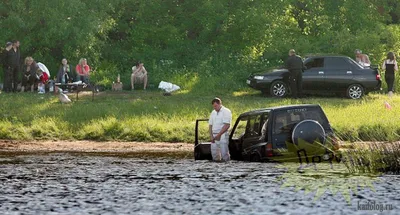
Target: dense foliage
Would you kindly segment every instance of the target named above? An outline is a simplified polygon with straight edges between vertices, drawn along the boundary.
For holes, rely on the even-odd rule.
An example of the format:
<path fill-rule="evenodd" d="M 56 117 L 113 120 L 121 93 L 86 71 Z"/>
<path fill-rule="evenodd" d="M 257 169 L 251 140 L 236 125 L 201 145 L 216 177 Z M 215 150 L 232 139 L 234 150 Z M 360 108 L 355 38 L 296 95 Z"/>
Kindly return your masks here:
<path fill-rule="evenodd" d="M 128 85 L 131 68 L 136 60 L 142 60 L 150 74 L 150 82 L 154 84 L 161 80 L 174 81 L 182 85 L 207 83 L 223 78 L 231 81 L 224 85 L 218 85 L 218 81 L 211 82 L 211 87 L 231 87 L 240 85 L 249 73 L 279 65 L 286 56 L 289 49 L 294 48 L 303 56 L 310 53 L 334 53 L 352 56 L 355 49 L 361 49 L 369 55 L 374 64 L 380 63 L 388 51 L 400 52 L 400 3 L 396 0 L 366 0 L 362 1 L 350 0 L 265 0 L 261 1 L 247 0 L 232 1 L 228 0 L 168 0 L 67 0 L 58 1 L 46 0 L 2 0 L 0 4 L 0 24 L 2 31 L 0 38 L 3 43 L 13 39 L 20 39 L 22 56 L 31 56 L 44 63 L 55 72 L 62 57 L 67 57 L 74 66 L 82 56 L 88 58 L 89 63 L 97 72 L 94 78 L 108 84 L 120 73 L 123 81 Z"/>

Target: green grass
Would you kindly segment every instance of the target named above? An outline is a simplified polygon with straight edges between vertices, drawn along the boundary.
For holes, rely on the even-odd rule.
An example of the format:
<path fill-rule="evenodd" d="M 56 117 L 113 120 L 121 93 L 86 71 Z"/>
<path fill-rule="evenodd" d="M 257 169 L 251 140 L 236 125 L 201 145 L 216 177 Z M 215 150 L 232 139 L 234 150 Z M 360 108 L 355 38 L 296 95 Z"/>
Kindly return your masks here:
<path fill-rule="evenodd" d="M 216 96 L 221 97 L 224 105 L 233 111 L 233 121 L 240 113 L 255 109 L 282 105 L 297 104 L 320 104 L 326 113 L 334 129 L 342 140 L 355 141 L 395 141 L 400 139 L 400 96 L 395 96 L 390 99 L 385 95 L 379 94 L 371 94 L 360 100 L 352 100 L 344 98 L 336 98 L 314 97 L 303 99 L 279 99 L 262 96 L 259 92 L 245 87 L 234 87 L 240 90 L 230 90 L 224 89 L 218 92 L 203 85 L 188 83 L 181 91 L 171 96 L 163 96 L 159 90 L 155 89 L 145 91 L 141 90 L 117 92 L 102 92 L 95 96 L 95 100 L 91 102 L 91 95 L 80 95 L 79 100 L 69 104 L 63 105 L 58 102 L 58 97 L 51 94 L 39 95 L 34 93 L 0 94 L 0 139 L 30 140 L 35 139 L 90 140 L 107 141 L 105 140 L 142 141 L 151 142 L 155 141 L 174 142 L 193 142 L 195 122 L 196 118 L 208 118 L 212 108 L 210 101 Z M 391 104 L 392 110 L 385 109 L 384 104 L 385 100 Z M 69 96 L 75 101 L 75 95 Z M 201 130 L 205 133 L 206 125 Z"/>

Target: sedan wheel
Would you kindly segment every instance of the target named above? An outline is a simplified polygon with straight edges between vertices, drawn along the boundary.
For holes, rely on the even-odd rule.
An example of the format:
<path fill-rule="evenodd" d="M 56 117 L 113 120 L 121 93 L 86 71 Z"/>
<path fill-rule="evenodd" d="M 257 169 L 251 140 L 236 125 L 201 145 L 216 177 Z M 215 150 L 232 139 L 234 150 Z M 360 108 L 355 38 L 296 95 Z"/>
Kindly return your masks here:
<path fill-rule="evenodd" d="M 354 85 L 350 85 L 347 90 L 347 96 L 352 99 L 360 99 L 364 94 L 364 90 L 362 86 L 358 84 L 352 84 Z"/>
<path fill-rule="evenodd" d="M 283 97 L 287 95 L 288 90 L 285 83 L 281 81 L 276 81 L 272 83 L 270 90 L 270 94 L 275 97 Z"/>

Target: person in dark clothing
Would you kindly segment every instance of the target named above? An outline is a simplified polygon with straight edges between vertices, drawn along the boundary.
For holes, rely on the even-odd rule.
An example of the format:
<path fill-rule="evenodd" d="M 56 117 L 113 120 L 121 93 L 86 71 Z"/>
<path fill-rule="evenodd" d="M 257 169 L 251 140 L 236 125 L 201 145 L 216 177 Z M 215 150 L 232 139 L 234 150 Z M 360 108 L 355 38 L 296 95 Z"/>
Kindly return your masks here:
<path fill-rule="evenodd" d="M 13 43 L 11 50 L 9 52 L 8 64 L 10 67 L 10 74 L 12 86 L 12 91 L 15 92 L 17 91 L 18 83 L 18 78 L 20 69 L 21 61 L 21 57 L 19 48 L 20 44 L 21 43 L 17 40 L 14 40 Z"/>
<path fill-rule="evenodd" d="M 56 83 L 66 84 L 74 81 L 73 80 L 72 68 L 68 63 L 67 59 L 65 58 L 63 58 L 61 62 L 60 68 L 59 68 L 57 76 Z M 63 85 L 62 89 L 65 90 L 68 88 L 64 86 Z"/>
<path fill-rule="evenodd" d="M 58 71 L 57 78 L 57 83 L 60 83 L 65 84 L 73 81 L 72 68 L 68 63 L 67 59 L 65 57 L 63 60 L 62 58 L 62 63 Z"/>
<path fill-rule="evenodd" d="M 285 67 L 289 70 L 289 83 L 292 97 L 295 98 L 302 97 L 302 75 L 304 67 L 304 65 L 302 59 L 297 55 L 296 54 L 294 49 L 289 50 L 289 56 L 285 63 Z"/>
<path fill-rule="evenodd" d="M 395 54 L 393 52 L 389 52 L 387 55 L 387 59 L 383 62 L 382 67 L 383 70 L 385 70 L 385 80 L 387 84 L 388 88 L 388 95 L 391 97 L 393 95 L 393 91 L 395 78 L 395 72 L 398 71 L 398 64 L 396 60 Z"/>
<path fill-rule="evenodd" d="M 25 60 L 25 62 L 22 71 L 23 71 L 22 78 L 21 92 L 25 92 L 23 91 L 31 89 L 30 90 L 32 93 L 37 87 L 37 86 L 39 79 L 37 76 L 38 65 L 37 64 L 32 57 L 27 57 Z"/>
<path fill-rule="evenodd" d="M 10 57 L 9 52 L 10 51 L 12 47 L 12 43 L 11 42 L 7 42 L 6 44 L 6 48 L 3 50 L 1 58 L 2 62 L 3 70 L 3 91 L 6 92 L 11 92 L 12 90 L 11 74 L 10 73 L 9 59 L 8 58 Z"/>

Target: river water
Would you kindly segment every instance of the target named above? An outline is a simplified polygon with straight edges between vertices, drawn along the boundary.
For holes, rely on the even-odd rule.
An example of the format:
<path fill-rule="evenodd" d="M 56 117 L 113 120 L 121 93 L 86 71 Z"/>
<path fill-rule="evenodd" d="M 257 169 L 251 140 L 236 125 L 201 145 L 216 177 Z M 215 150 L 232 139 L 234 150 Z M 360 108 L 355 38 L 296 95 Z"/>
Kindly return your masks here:
<path fill-rule="evenodd" d="M 326 190 L 319 199 L 314 200 L 315 192 L 305 194 L 304 190 L 296 191 L 294 187 L 282 188 L 283 181 L 279 179 L 287 170 L 272 163 L 256 163 L 240 162 L 218 163 L 185 159 L 176 159 L 160 158 L 156 159 L 109 156 L 97 156 L 81 154 L 53 153 L 54 154 L 0 156 L 0 214 L 189 214 L 400 214 L 400 177 L 395 175 L 383 175 L 373 182 L 373 188 L 357 188 L 357 194 L 351 194 L 350 202 L 346 201 L 341 193 L 334 195 Z"/>

